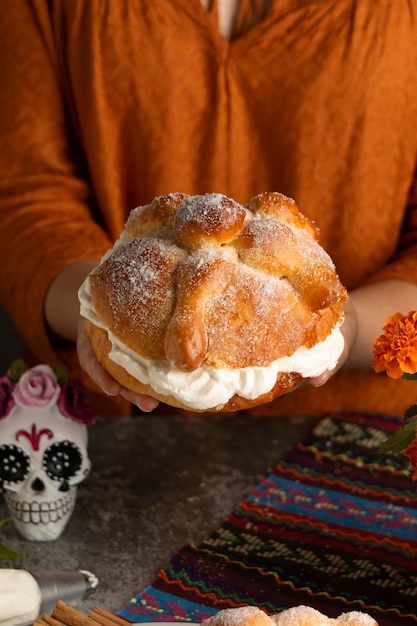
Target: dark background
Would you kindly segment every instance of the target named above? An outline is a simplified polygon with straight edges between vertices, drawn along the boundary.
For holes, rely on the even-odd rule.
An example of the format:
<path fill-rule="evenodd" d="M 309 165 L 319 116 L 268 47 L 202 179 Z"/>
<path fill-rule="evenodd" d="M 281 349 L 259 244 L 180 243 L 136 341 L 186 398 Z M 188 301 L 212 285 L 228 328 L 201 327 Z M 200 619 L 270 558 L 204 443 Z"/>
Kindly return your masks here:
<path fill-rule="evenodd" d="M 15 360 L 20 357 L 21 340 L 10 318 L 2 305 L 0 303 L 0 376 L 5 374 L 10 364 Z"/>

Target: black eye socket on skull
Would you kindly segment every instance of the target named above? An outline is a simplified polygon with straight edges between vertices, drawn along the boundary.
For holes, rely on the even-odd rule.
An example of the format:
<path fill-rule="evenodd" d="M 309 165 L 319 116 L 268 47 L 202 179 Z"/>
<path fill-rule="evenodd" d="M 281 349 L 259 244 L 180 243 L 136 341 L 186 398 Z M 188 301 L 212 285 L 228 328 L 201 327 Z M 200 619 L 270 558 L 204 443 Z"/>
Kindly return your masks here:
<path fill-rule="evenodd" d="M 0 482 L 12 482 L 17 483 L 23 481 L 29 473 L 31 464 L 30 456 L 21 448 L 12 444 L 5 444 L 0 446 Z"/>
<path fill-rule="evenodd" d="M 50 479 L 60 481 L 69 479 L 75 475 L 82 465 L 82 455 L 78 447 L 71 441 L 64 440 L 53 444 L 47 448 L 43 456 L 43 468 Z"/>

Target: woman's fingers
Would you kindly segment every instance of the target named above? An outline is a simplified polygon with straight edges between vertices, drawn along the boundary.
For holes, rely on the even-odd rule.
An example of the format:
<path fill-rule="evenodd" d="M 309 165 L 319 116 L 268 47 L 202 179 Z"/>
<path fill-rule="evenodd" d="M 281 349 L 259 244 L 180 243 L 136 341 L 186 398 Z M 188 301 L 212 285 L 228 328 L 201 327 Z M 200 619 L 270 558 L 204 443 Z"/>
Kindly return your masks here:
<path fill-rule="evenodd" d="M 80 364 L 82 368 L 99 387 L 108 395 L 118 395 L 124 388 L 111 376 L 106 372 L 97 359 L 92 349 L 85 332 L 85 322 L 81 317 L 80 319 L 78 328 L 77 345 L 77 350 Z"/>
<path fill-rule="evenodd" d="M 108 395 L 116 395 L 120 394 L 143 411 L 148 412 L 157 407 L 159 403 L 155 398 L 136 393 L 125 388 L 119 383 L 101 366 L 94 353 L 85 332 L 85 321 L 81 317 L 78 328 L 77 349 L 80 364 L 83 369 L 98 386 Z"/>
<path fill-rule="evenodd" d="M 159 405 L 159 401 L 153 397 L 140 394 L 127 389 L 123 388 L 121 395 L 126 399 L 139 408 L 145 412 L 149 412 L 155 409 Z"/>

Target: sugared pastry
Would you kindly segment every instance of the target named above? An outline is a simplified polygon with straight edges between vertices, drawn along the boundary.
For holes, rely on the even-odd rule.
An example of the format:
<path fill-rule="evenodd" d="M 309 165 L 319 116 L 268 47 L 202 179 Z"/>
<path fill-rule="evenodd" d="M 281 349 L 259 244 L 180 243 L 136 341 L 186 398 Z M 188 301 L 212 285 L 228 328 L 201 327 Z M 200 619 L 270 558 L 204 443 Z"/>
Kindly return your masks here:
<path fill-rule="evenodd" d="M 354 611 L 343 613 L 335 618 L 330 618 L 311 607 L 300 605 L 269 616 L 263 611 L 257 607 L 249 606 L 221 610 L 213 616 L 203 621 L 200 626 L 378 626 L 377 622 L 368 614 L 362 612 Z"/>
<path fill-rule="evenodd" d="M 201 626 L 273 626 L 273 623 L 268 614 L 259 608 L 254 606 L 243 606 L 240 607 L 221 610 L 211 617 L 206 619 L 201 622 Z"/>
<path fill-rule="evenodd" d="M 277 192 L 257 195 L 245 206 L 221 194 L 189 195 L 174 193 L 155 198 L 149 205 L 138 207 L 131 212 L 122 235 L 80 289 L 81 314 L 86 318 L 86 332 L 96 356 L 106 370 L 124 386 L 137 392 L 153 396 L 170 405 L 196 411 L 234 411 L 267 402 L 288 391 L 308 377 L 316 376 L 335 366 L 343 349 L 343 338 L 340 331 L 346 294 L 331 259 L 318 242 L 318 230 L 299 211 L 294 201 Z"/>

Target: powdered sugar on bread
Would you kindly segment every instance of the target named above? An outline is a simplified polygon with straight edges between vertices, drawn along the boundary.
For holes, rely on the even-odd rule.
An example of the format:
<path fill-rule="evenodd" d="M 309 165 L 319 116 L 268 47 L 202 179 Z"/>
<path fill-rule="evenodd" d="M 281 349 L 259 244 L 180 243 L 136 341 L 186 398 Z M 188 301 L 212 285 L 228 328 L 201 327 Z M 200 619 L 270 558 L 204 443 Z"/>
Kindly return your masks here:
<path fill-rule="evenodd" d="M 346 612 L 334 618 L 328 617 L 319 611 L 311 607 L 303 605 L 300 605 L 269 616 L 262 610 L 257 607 L 247 606 L 229 609 L 224 609 L 220 611 L 212 617 L 207 619 L 202 622 L 202 626 L 378 626 L 377 622 L 368 614 L 356 611 Z"/>
<path fill-rule="evenodd" d="M 90 322 L 89 334 L 94 350 L 94 327 L 106 331 L 110 345 L 101 361 L 122 384 L 123 370 L 140 383 L 137 391 L 144 392 L 143 384 L 165 396 L 175 396 L 178 403 L 197 410 L 242 408 L 246 405 L 269 400 L 292 387 L 303 377 L 315 376 L 334 367 L 344 346 L 339 327 L 343 317 L 343 305 L 346 295 L 330 258 L 317 242 L 318 234 L 313 224 L 300 214 L 294 202 L 281 194 L 270 193 L 257 195 L 246 206 L 220 194 L 193 196 L 170 194 L 157 198 L 150 204 L 132 211 L 121 237 L 80 290 L 81 312 Z M 189 405 L 189 382 L 207 380 L 207 372 L 211 380 L 217 380 L 213 393 L 198 398 Z M 248 378 L 254 379 L 253 387 L 248 391 Z M 100 335 L 100 351 L 104 344 Z"/>

